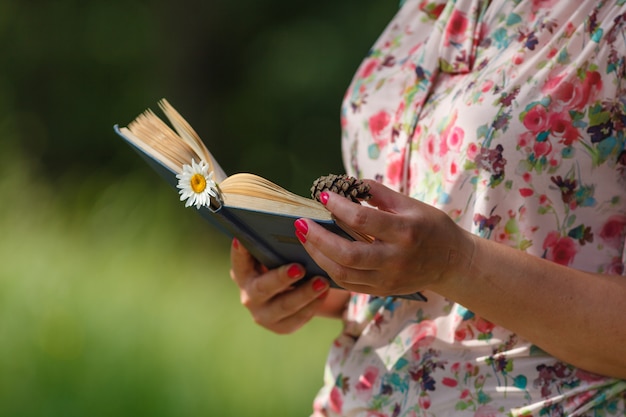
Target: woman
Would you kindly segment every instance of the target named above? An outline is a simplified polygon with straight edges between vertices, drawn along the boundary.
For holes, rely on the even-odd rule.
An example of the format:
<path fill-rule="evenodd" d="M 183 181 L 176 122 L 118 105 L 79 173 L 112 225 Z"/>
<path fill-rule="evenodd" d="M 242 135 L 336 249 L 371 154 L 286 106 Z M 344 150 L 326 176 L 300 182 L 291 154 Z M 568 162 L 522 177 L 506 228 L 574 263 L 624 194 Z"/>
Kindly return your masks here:
<path fill-rule="evenodd" d="M 351 293 L 330 289 L 322 277 L 291 290 L 291 283 L 305 275 L 300 265 L 286 265 L 270 272 L 256 264 L 244 248 L 233 241 L 231 275 L 240 288 L 242 301 L 259 324 L 278 333 L 291 333 L 316 315 L 341 317 L 345 328 L 333 344 L 327 362 L 325 384 L 315 401 L 315 416 L 518 415 L 626 415 L 626 279 L 625 275 L 626 205 L 626 2 L 619 0 L 570 2 L 554 0 L 407 0 L 373 47 L 347 90 L 342 111 L 344 161 L 348 174 L 368 179 L 373 197 L 362 207 L 329 192 L 321 200 L 337 218 L 377 239 L 371 244 L 347 242 L 302 218 L 295 223 L 296 235 L 318 264 Z M 414 302 L 386 296 L 423 291 L 429 301 Z"/>

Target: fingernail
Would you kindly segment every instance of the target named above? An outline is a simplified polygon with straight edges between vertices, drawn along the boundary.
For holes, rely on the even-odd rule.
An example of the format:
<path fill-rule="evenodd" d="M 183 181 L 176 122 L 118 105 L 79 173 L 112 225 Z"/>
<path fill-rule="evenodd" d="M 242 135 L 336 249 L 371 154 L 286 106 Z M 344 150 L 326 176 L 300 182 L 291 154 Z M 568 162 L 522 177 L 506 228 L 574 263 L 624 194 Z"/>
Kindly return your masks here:
<path fill-rule="evenodd" d="M 326 205 L 328 201 L 329 197 L 329 194 L 326 192 L 321 192 L 319 196 L 320 202 L 324 205 Z"/>
<path fill-rule="evenodd" d="M 288 277 L 294 279 L 299 278 L 302 274 L 302 270 L 299 265 L 293 264 L 295 265 L 292 265 L 288 268 L 287 273 Z"/>
<path fill-rule="evenodd" d="M 296 230 L 295 232 L 296 236 L 303 245 L 306 241 L 306 235 L 308 231 L 308 226 L 306 222 L 302 219 L 297 219 L 294 223 Z"/>
<path fill-rule="evenodd" d="M 301 219 L 297 219 L 294 223 L 294 225 L 297 231 L 301 232 L 304 235 L 306 235 L 308 231 L 308 226 L 305 220 Z"/>
<path fill-rule="evenodd" d="M 302 244 L 306 243 L 306 236 L 302 234 L 299 230 L 296 230 L 295 234 L 298 239 Z"/>
<path fill-rule="evenodd" d="M 240 242 L 239 241 L 237 238 L 233 238 L 232 243 L 233 248 L 235 249 L 239 249 Z"/>
<path fill-rule="evenodd" d="M 312 287 L 314 291 L 319 292 L 326 288 L 327 285 L 323 279 L 319 278 L 318 278 L 313 281 Z"/>

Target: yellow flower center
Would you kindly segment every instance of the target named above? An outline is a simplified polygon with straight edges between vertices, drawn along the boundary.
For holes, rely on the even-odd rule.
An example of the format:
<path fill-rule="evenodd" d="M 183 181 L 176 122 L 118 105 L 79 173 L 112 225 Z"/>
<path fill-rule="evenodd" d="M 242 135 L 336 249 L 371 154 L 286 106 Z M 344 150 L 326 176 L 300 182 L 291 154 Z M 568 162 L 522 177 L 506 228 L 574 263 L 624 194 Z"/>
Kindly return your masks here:
<path fill-rule="evenodd" d="M 192 189 L 195 193 L 199 193 L 203 192 L 206 188 L 206 180 L 203 175 L 197 173 L 192 176 L 190 180 L 190 184 Z"/>

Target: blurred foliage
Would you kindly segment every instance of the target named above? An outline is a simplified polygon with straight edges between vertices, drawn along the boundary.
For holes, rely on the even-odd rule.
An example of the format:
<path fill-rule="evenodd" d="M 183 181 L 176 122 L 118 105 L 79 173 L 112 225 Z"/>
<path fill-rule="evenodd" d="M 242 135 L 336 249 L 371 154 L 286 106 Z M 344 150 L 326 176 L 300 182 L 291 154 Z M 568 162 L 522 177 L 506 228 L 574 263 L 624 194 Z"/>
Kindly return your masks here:
<path fill-rule="evenodd" d="M 121 173 L 140 169 L 141 163 L 112 133 L 112 124 L 125 125 L 147 107 L 152 107 L 164 96 L 189 120 L 228 172 L 251 171 L 265 176 L 297 192 L 306 192 L 312 180 L 323 174 L 342 171 L 339 136 L 339 105 L 352 74 L 398 4 L 392 1 L 323 0 L 315 2 L 229 0 L 128 2 L 121 0 L 96 1 L 0 2 L 0 111 L 16 120 L 19 144 L 53 175 L 71 169 L 106 169 Z M 309 158 L 313 148 L 319 158 Z"/>
<path fill-rule="evenodd" d="M 338 323 L 318 319 L 297 334 L 282 338 L 257 327 L 239 304 L 238 292 L 228 277 L 228 242 L 177 201 L 176 195 L 111 131 L 115 122 L 124 125 L 164 96 L 190 121 L 228 172 L 252 171 L 304 195 L 315 177 L 342 170 L 340 154 L 339 105 L 353 72 L 398 5 L 396 1 L 364 0 L 321 0 L 313 2 L 213 0 L 209 2 L 33 0 L 28 2 L 0 1 L 0 293 L 0 416 L 275 416 L 308 415 L 314 394 L 321 384 L 323 360 Z"/>
<path fill-rule="evenodd" d="M 323 364 L 329 342 L 338 330 L 338 323 L 318 319 L 296 334 L 284 338 L 257 327 L 239 304 L 238 292 L 228 276 L 228 243 L 207 241 L 208 225 L 199 224 L 166 190 L 152 193 L 152 209 L 148 210 L 136 203 L 150 183 L 136 177 L 115 185 L 108 178 L 92 176 L 53 190 L 43 183 L 16 158 L 0 157 L 0 194 L 11 197 L 12 203 L 0 206 L 0 416 L 17 417 L 148 416 L 152 417 L 245 416 L 255 417 L 309 415 L 312 399 L 321 384 Z"/>

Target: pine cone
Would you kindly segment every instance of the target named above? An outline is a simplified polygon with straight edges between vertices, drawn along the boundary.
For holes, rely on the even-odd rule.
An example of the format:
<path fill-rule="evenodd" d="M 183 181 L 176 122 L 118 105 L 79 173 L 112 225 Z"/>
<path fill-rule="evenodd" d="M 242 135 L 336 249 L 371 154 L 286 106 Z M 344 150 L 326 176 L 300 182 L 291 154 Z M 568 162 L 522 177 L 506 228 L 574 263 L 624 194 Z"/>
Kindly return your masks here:
<path fill-rule="evenodd" d="M 360 200 L 367 200 L 371 197 L 369 184 L 368 185 L 357 179 L 344 174 L 340 175 L 330 174 L 329 175 L 320 177 L 314 181 L 313 185 L 311 188 L 311 195 L 315 200 L 320 201 L 319 196 L 322 191 L 331 191 L 350 199 L 356 203 L 360 203 Z"/>

